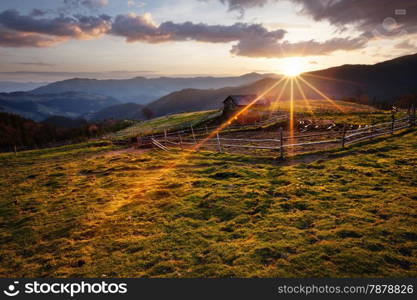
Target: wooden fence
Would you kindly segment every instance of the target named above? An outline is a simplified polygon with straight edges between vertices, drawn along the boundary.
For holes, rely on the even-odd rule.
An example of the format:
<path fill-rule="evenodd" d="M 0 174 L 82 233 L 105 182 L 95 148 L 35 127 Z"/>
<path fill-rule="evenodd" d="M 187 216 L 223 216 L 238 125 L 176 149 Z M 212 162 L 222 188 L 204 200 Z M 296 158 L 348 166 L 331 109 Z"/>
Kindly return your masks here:
<path fill-rule="evenodd" d="M 258 150 L 266 150 L 278 152 L 283 159 L 288 149 L 299 149 L 301 153 L 302 151 L 320 145 L 328 145 L 329 148 L 334 147 L 344 147 L 351 144 L 389 134 L 393 134 L 400 130 L 416 126 L 416 118 L 415 113 L 402 118 L 396 119 L 393 113 L 391 121 L 372 125 L 361 126 L 357 129 L 353 129 L 349 130 L 346 125 L 340 130 L 334 130 L 316 133 L 284 136 L 284 131 L 281 126 L 278 131 L 275 138 L 237 138 L 221 136 L 225 132 L 220 132 L 211 137 L 210 133 L 217 128 L 201 128 L 195 129 L 191 126 L 189 130 L 183 130 L 175 132 L 170 132 L 165 131 L 164 134 L 147 137 L 138 137 L 138 146 L 151 145 L 159 149 L 166 151 L 174 148 L 184 150 L 193 150 L 206 149 L 221 152 L 229 151 L 232 152 L 236 149 L 244 149 L 245 151 Z"/>
<path fill-rule="evenodd" d="M 178 126 L 172 127 L 163 127 L 162 125 L 154 129 L 154 133 L 138 133 L 134 126 L 130 129 L 128 128 L 121 131 L 117 133 L 109 134 L 103 137 L 106 139 L 112 140 L 115 144 L 126 144 L 129 138 L 135 138 L 138 136 L 160 138 L 165 135 L 172 136 L 177 136 L 179 132 L 182 135 L 192 134 L 192 130 L 197 135 L 202 135 L 207 134 L 217 128 L 216 126 L 209 126 L 200 124 L 184 123 L 181 127 L 177 125 Z M 229 124 L 223 131 L 225 132 L 230 131 L 235 131 L 252 130 L 260 128 L 265 128 L 287 120 L 288 116 L 283 114 L 273 113 L 268 119 L 259 121 L 255 123 L 246 125 Z M 123 131 L 123 134 L 119 133 Z"/>

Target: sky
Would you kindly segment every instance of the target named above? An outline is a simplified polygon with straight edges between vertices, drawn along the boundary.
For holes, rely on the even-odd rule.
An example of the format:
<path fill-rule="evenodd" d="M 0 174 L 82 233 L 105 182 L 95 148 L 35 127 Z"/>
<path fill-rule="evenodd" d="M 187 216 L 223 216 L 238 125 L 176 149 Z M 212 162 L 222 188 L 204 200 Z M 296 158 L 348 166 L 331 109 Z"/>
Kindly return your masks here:
<path fill-rule="evenodd" d="M 0 81 L 30 81 L 47 82 L 76 77 L 89 78 L 131 78 L 137 76 L 153 77 L 164 76 L 234 76 L 252 72 L 267 73 L 281 73 L 302 72 L 347 64 L 372 64 L 400 56 L 417 52 L 417 1 L 407 0 L 178 0 L 0 0 Z"/>

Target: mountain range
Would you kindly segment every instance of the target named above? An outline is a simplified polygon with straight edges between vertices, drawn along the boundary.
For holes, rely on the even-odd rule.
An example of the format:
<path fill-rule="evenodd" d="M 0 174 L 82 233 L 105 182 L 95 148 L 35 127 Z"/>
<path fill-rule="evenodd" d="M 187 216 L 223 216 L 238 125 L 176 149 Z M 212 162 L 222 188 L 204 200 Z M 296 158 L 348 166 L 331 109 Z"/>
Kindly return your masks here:
<path fill-rule="evenodd" d="M 417 53 L 372 65 L 347 65 L 301 74 L 304 81 L 297 79 L 307 99 L 323 99 L 323 94 L 332 99 L 345 100 L 365 98 L 371 99 L 375 102 L 393 102 L 403 95 L 412 93 L 417 94 Z M 277 83 L 278 77 L 262 79 L 250 84 L 237 87 L 231 87 L 216 89 L 186 89 L 171 93 L 147 105 L 157 116 L 174 113 L 222 108 L 222 102 L 228 95 L 237 94 L 261 94 Z M 263 96 L 275 98 L 280 94 L 284 85 L 282 83 Z M 303 97 L 294 83 L 294 98 L 299 100 Z M 282 94 L 282 99 L 288 99 L 290 95 L 290 89 L 288 85 Z M 314 86 L 315 90 L 309 86 Z"/>
<path fill-rule="evenodd" d="M 261 94 L 277 82 L 281 77 L 280 75 L 251 73 L 237 77 L 149 78 L 139 77 L 127 80 L 73 79 L 52 83 L 28 92 L 0 93 L 0 111 L 10 112 L 39 121 L 55 115 L 76 118 L 82 117 L 94 121 L 106 119 L 145 119 L 151 116 L 160 116 L 168 114 L 221 108 L 223 99 L 232 94 Z M 308 99 L 323 98 L 323 94 L 333 99 L 346 100 L 367 98 L 375 102 L 393 102 L 403 95 L 412 93 L 417 94 L 417 53 L 372 65 L 345 65 L 312 72 L 303 73 L 298 81 Z M 270 90 L 266 97 L 277 97 L 282 91 L 283 83 Z M 302 95 L 294 84 L 294 99 L 301 99 Z M 290 97 L 290 90 L 288 87 L 282 94 L 283 99 Z"/>
<path fill-rule="evenodd" d="M 89 121 L 101 121 L 110 119 L 119 120 L 127 119 L 128 120 L 141 120 L 145 118 L 143 111 L 144 106 L 139 104 L 133 103 L 124 103 L 118 104 L 112 106 L 106 107 L 88 116 Z"/>
<path fill-rule="evenodd" d="M 111 97 L 107 96 L 89 94 L 74 92 L 68 92 L 56 94 L 45 94 L 39 95 L 26 92 L 16 92 L 12 93 L 0 93 L 0 111 L 12 113 L 37 121 L 41 121 L 53 115 L 75 118 L 94 113 L 101 109 L 120 103 L 119 101 Z"/>
<path fill-rule="evenodd" d="M 93 94 L 103 95 L 115 98 L 122 102 L 129 102 L 144 105 L 172 92 L 187 88 L 206 89 L 213 89 L 228 86 L 237 86 L 244 85 L 271 76 L 270 74 L 249 73 L 242 76 L 234 77 L 205 77 L 183 78 L 172 78 L 168 77 L 152 78 L 138 77 L 125 80 L 104 80 L 76 78 L 52 83 L 35 89 L 30 93 L 37 94 L 45 94 L 69 92 L 79 92 Z"/>
<path fill-rule="evenodd" d="M 215 109 L 218 109 L 222 107 L 222 103 L 227 96 L 235 94 L 256 94 L 260 93 L 271 85 L 275 83 L 278 79 L 267 78 L 259 80 L 251 84 L 237 87 L 228 87 L 217 89 L 202 90 L 198 89 L 186 89 L 169 94 L 145 106 L 150 109 L 156 116 L 160 116 L 168 114 L 186 112 Z"/>
<path fill-rule="evenodd" d="M 378 101 L 391 101 L 407 93 L 417 93 L 417 54 L 412 54 L 372 65 L 347 65 L 306 73 L 304 77 L 312 84 L 331 97 L 338 99 L 357 97 L 359 95 L 366 95 L 370 98 L 374 98 Z"/>
<path fill-rule="evenodd" d="M 49 84 L 27 92 L 0 93 L 0 111 L 14 113 L 38 121 L 54 116 L 61 116 L 73 118 L 85 118 L 92 121 L 98 121 L 106 119 L 144 119 L 150 116 L 144 116 L 142 110 L 145 106 L 139 103 L 146 103 L 168 93 L 170 91 L 190 86 L 214 88 L 220 86 L 247 84 L 272 75 L 253 73 L 235 77 L 207 77 L 185 78 L 171 78 L 165 77 L 148 79 L 141 77 L 125 80 L 70 79 Z M 129 99 L 136 100 L 132 102 L 125 102 Z"/>
<path fill-rule="evenodd" d="M 22 82 L 4 81 L 0 81 L 0 93 L 6 93 L 18 91 L 29 91 L 48 84 L 49 83 L 41 82 Z"/>

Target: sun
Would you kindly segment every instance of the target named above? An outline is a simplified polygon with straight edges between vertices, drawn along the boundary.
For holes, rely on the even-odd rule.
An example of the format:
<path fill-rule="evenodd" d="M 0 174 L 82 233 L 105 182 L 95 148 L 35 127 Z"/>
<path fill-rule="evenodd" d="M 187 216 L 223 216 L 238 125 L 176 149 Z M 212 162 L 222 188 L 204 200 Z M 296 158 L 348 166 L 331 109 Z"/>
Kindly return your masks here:
<path fill-rule="evenodd" d="M 282 70 L 281 72 L 285 75 L 289 77 L 294 77 L 298 76 L 304 71 L 304 67 L 303 62 L 300 57 L 293 57 L 289 58 L 285 58 L 283 61 L 282 66 Z"/>

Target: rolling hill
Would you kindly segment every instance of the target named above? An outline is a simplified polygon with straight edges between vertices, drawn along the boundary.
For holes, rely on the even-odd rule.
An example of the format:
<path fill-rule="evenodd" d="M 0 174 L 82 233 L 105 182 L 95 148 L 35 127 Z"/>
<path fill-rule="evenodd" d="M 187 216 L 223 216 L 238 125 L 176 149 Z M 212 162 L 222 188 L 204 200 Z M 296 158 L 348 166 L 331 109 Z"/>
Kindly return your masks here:
<path fill-rule="evenodd" d="M 140 120 L 144 118 L 142 111 L 144 106 L 134 103 L 122 103 L 124 104 L 119 104 L 106 107 L 100 110 L 99 111 L 88 116 L 88 119 L 92 121 L 100 121 L 109 119 L 120 120 L 126 119 L 131 120 Z"/>
<path fill-rule="evenodd" d="M 172 92 L 188 88 L 206 89 L 215 88 L 219 88 L 227 86 L 238 86 L 250 83 L 269 76 L 256 73 L 252 73 L 236 77 L 205 77 L 183 78 L 172 78 L 168 77 L 152 78 L 138 77 L 126 80 L 104 80 L 76 78 L 52 83 L 42 87 L 33 90 L 32 94 L 38 94 L 61 93 L 69 91 L 103 95 L 116 98 L 122 102 L 131 102 L 139 104 L 146 104 L 163 96 Z"/>
<path fill-rule="evenodd" d="M 304 78 L 323 92 L 334 98 L 339 99 L 357 97 L 361 95 L 366 95 L 370 98 L 374 98 L 378 101 L 391 101 L 398 97 L 408 93 L 417 93 L 417 54 L 412 54 L 372 65 L 345 65 L 303 74 Z"/>
<path fill-rule="evenodd" d="M 172 93 L 157 100 L 146 106 L 153 111 L 156 116 L 160 116 L 185 112 L 199 111 L 202 110 L 219 109 L 223 100 L 224 100 L 227 95 L 234 94 L 234 91 L 242 90 L 240 86 L 233 88 L 228 88 L 204 90 L 192 89 L 186 89 Z"/>
<path fill-rule="evenodd" d="M 302 78 L 332 99 L 340 100 L 365 97 L 377 102 L 387 101 L 391 102 L 408 93 L 417 93 L 417 53 L 373 65 L 346 65 L 302 74 Z M 277 82 L 277 78 L 265 78 L 247 85 L 217 89 L 186 89 L 169 94 L 147 105 L 157 116 L 173 113 L 186 112 L 222 108 L 222 101 L 230 94 L 261 94 Z M 324 98 L 300 79 L 298 81 L 306 97 L 310 99 L 320 99 Z M 284 85 L 282 83 L 270 91 L 265 97 L 278 97 Z M 294 86 L 294 99 L 302 99 L 303 97 L 295 83 Z M 288 99 L 290 95 L 290 89 L 288 84 L 282 95 L 282 99 Z"/>
<path fill-rule="evenodd" d="M 103 108 L 119 103 L 116 99 L 106 96 L 86 94 L 84 93 L 69 92 L 56 94 L 48 94 L 38 95 L 22 92 L 17 92 L 13 93 L 0 93 L 0 111 L 17 114 L 36 121 L 40 121 L 45 119 L 50 116 L 61 116 L 73 118 L 77 118 L 89 113 L 93 113 Z"/>
<path fill-rule="evenodd" d="M 50 84 L 36 89 L 29 93 L 20 93 L 0 94 L 0 110 L 19 114 L 31 119 L 40 120 L 52 115 L 59 115 L 75 118 L 81 116 L 95 120 L 106 118 L 123 119 L 143 119 L 142 110 L 144 103 L 152 111 L 155 116 L 162 116 L 167 114 L 217 109 L 222 108 L 222 101 L 230 94 L 261 94 L 277 82 L 280 77 L 272 74 L 251 73 L 237 77 L 218 77 L 174 78 L 163 77 L 157 78 L 147 78 L 139 77 L 127 80 L 71 79 Z M 372 65 L 346 65 L 302 74 L 302 78 L 332 99 L 346 100 L 351 99 L 365 99 L 362 103 L 393 102 L 404 94 L 417 93 L 417 53 Z M 299 83 L 307 98 L 312 99 L 324 98 L 299 78 Z M 282 91 L 283 83 L 270 91 L 265 97 L 277 97 Z M 294 99 L 303 99 L 298 87 L 294 84 Z M 291 96 L 288 86 L 282 93 L 282 99 L 287 99 Z M 157 101 L 149 102 L 159 97 Z"/>

